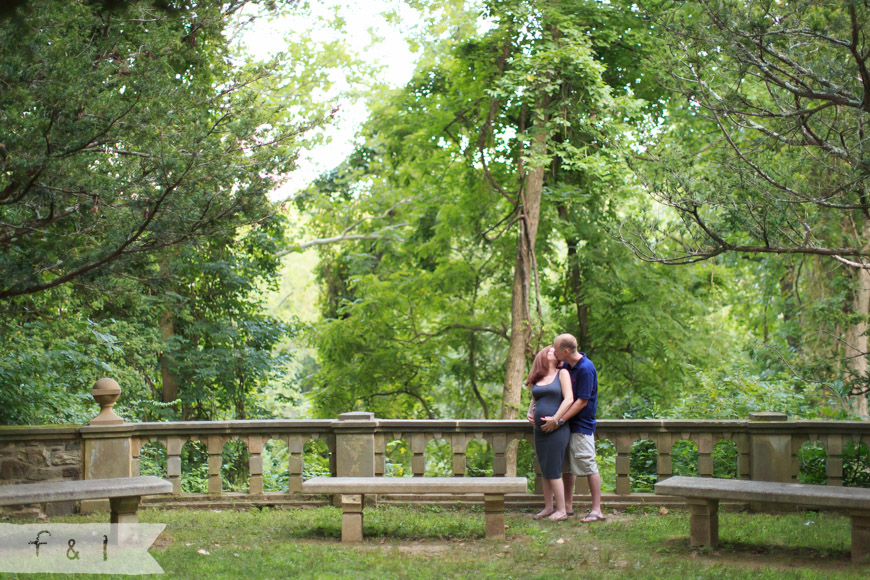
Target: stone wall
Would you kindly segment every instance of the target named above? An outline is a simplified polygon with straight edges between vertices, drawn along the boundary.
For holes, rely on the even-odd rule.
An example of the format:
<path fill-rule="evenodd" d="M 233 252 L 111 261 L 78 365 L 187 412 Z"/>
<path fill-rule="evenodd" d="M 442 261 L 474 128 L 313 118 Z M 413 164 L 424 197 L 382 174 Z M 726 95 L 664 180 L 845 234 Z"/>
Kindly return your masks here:
<path fill-rule="evenodd" d="M 62 427 L 40 428 L 19 427 L 11 428 L 0 428 L 0 483 L 5 484 L 34 483 L 38 482 L 82 479 L 83 467 L 83 442 L 78 433 L 78 427 Z M 58 502 L 41 505 L 17 506 L 0 507 L 0 518 L 19 517 L 38 517 L 74 513 L 75 509 L 75 502 Z"/>

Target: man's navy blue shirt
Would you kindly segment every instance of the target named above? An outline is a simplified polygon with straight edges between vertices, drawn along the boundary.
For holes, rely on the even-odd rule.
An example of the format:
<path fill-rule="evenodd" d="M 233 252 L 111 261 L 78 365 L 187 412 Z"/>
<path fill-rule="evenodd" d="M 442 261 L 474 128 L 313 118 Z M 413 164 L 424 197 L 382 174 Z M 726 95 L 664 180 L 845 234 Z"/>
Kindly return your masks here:
<path fill-rule="evenodd" d="M 568 370 L 571 377 L 574 398 L 587 400 L 587 404 L 582 410 L 569 420 L 570 433 L 583 433 L 591 435 L 595 434 L 596 422 L 597 397 L 598 385 L 597 372 L 594 365 L 585 354 L 581 352 L 582 358 L 573 366 L 565 361 L 564 368 Z"/>

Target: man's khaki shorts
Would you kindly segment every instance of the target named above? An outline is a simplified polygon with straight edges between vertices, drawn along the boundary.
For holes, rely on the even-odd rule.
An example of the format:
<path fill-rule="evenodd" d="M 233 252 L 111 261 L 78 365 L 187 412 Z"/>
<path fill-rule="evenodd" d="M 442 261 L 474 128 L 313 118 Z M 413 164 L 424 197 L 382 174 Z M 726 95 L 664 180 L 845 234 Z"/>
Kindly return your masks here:
<path fill-rule="evenodd" d="M 582 433 L 572 433 L 570 439 L 569 446 L 566 454 L 571 473 L 577 476 L 586 476 L 598 473 L 598 469 L 596 459 L 595 445 L 594 436 Z"/>

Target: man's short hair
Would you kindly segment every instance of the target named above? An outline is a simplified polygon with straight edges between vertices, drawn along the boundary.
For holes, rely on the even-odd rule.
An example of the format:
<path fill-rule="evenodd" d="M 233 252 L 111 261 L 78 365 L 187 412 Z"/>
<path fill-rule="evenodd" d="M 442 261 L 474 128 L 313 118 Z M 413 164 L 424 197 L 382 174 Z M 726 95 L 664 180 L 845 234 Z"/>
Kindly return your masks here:
<path fill-rule="evenodd" d="M 562 334 L 556 337 L 554 341 L 554 345 L 557 350 L 561 351 L 566 349 L 573 353 L 577 351 L 578 345 L 576 338 L 573 335 L 565 333 L 567 334 Z"/>

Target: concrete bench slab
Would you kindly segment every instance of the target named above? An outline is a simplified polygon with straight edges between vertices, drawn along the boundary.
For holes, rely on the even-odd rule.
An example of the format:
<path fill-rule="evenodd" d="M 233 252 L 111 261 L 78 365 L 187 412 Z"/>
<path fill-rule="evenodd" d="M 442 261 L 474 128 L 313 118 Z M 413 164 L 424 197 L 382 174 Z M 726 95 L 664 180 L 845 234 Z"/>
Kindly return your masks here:
<path fill-rule="evenodd" d="M 109 499 L 111 510 L 111 523 L 134 523 L 138 521 L 137 513 L 140 500 L 142 496 L 172 493 L 172 484 L 160 478 L 152 476 L 47 482 L 27 484 L 0 485 L 0 505 L 17 505 L 100 499 Z"/>
<path fill-rule="evenodd" d="M 527 482 L 526 478 L 510 477 L 476 478 L 458 477 L 429 477 L 401 478 L 379 477 L 322 477 L 310 479 L 302 484 L 302 493 L 335 494 L 341 495 L 342 515 L 342 542 L 357 542 L 362 540 L 364 495 L 400 493 L 411 494 L 483 494 L 485 506 L 485 534 L 487 538 L 504 538 L 504 494 L 509 493 L 527 493 Z"/>
<path fill-rule="evenodd" d="M 431 493 L 527 493 L 527 478 L 513 477 L 355 477 L 317 477 L 304 482 L 302 487 L 304 492 L 309 493 L 339 494 L 348 493 L 365 494 L 414 493 L 426 494 Z"/>
<path fill-rule="evenodd" d="M 851 518 L 852 530 L 851 555 L 853 562 L 870 562 L 870 489 L 811 485 L 790 483 L 704 478 L 676 476 L 655 484 L 655 494 L 685 497 L 690 511 L 690 545 L 715 547 L 718 543 L 718 500 L 729 500 L 752 501 L 845 510 Z"/>

